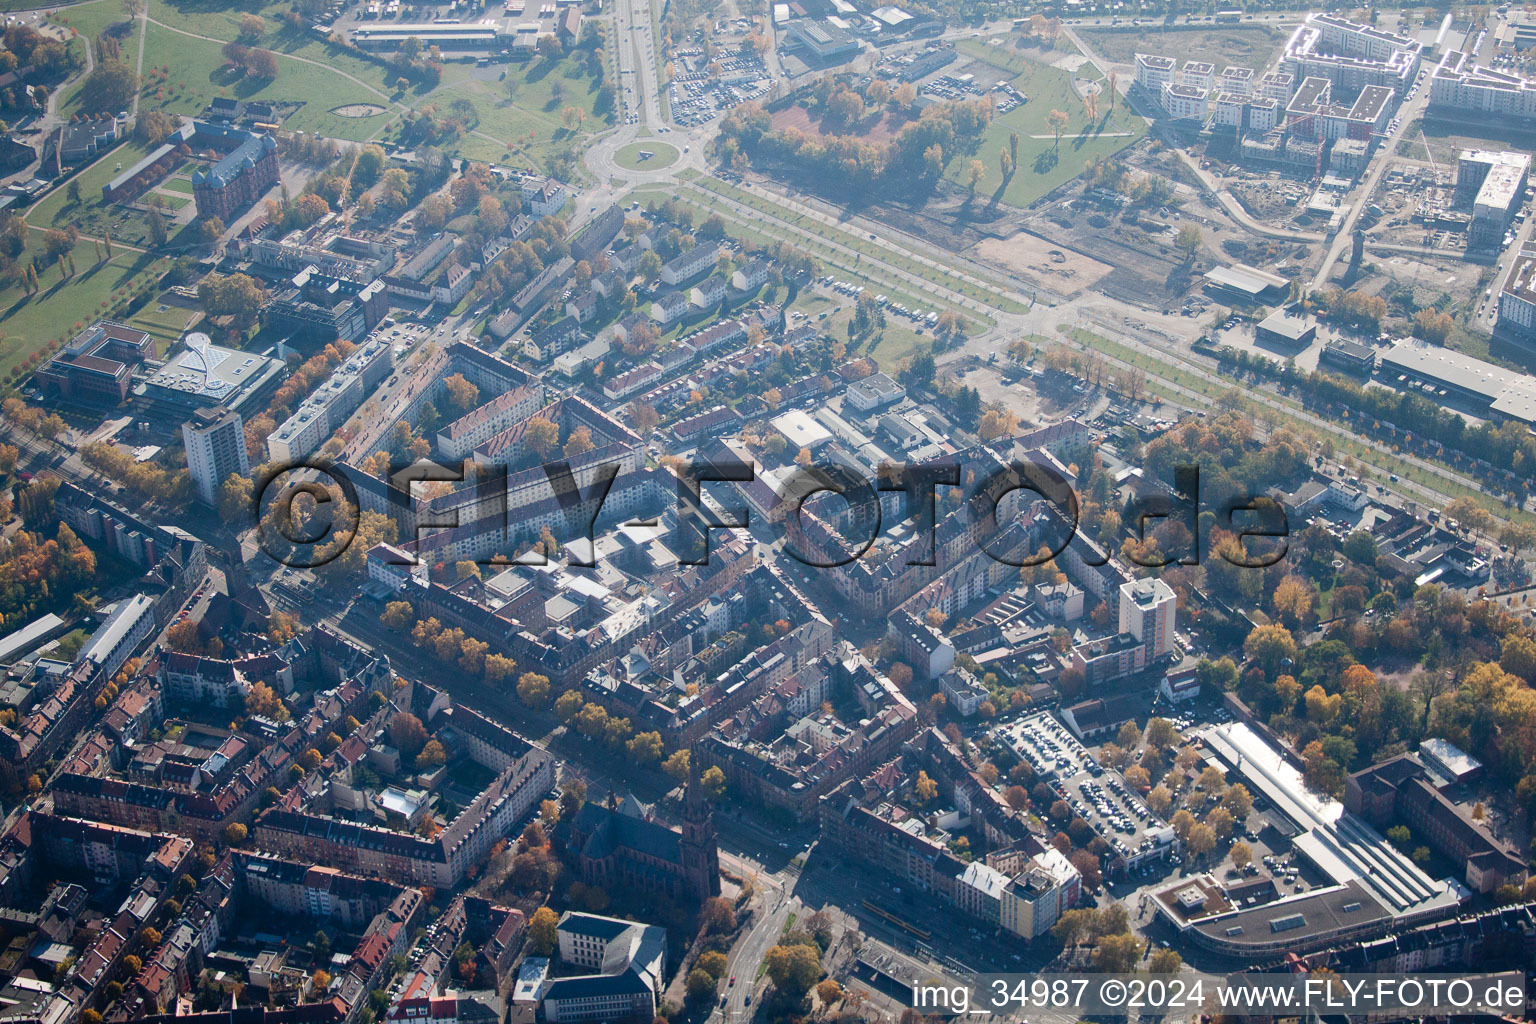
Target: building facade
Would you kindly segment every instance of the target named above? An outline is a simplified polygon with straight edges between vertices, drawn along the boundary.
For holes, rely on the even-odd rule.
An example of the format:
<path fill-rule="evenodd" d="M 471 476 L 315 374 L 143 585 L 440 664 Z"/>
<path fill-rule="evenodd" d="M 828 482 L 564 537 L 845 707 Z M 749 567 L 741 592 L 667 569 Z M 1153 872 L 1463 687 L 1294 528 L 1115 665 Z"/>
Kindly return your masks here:
<path fill-rule="evenodd" d="M 232 475 L 249 476 L 250 470 L 242 420 L 238 413 L 228 409 L 220 410 L 200 409 L 181 427 L 189 472 L 197 498 L 205 505 L 216 506 L 219 488 Z"/>

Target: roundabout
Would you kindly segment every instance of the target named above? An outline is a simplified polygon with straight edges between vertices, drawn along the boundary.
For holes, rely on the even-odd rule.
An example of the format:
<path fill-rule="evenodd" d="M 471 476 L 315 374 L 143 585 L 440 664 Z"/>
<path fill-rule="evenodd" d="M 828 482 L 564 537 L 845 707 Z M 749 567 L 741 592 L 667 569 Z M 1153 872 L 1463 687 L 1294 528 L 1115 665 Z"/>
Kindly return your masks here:
<path fill-rule="evenodd" d="M 656 171 L 668 168 L 677 162 L 680 156 L 678 149 L 668 143 L 649 138 L 630 143 L 618 149 L 614 156 L 615 163 L 622 168 L 639 171 Z"/>

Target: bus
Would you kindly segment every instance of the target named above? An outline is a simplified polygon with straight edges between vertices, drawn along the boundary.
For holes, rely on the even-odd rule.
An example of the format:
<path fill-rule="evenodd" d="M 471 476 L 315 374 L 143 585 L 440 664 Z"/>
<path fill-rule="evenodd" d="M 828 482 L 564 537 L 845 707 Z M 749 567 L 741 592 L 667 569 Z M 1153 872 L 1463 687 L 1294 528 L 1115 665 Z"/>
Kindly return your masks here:
<path fill-rule="evenodd" d="M 1214 19 L 1219 22 L 1237 22 L 1242 18 L 1243 11 L 1235 9 L 1217 11 Z"/>

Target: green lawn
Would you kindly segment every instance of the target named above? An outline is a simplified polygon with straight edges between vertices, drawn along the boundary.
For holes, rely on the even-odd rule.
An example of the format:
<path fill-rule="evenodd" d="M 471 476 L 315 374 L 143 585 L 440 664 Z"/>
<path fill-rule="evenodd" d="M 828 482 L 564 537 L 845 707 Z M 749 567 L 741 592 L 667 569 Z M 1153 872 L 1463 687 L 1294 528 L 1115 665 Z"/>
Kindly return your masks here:
<path fill-rule="evenodd" d="M 616 162 L 622 167 L 638 170 L 659 170 L 670 166 L 676 162 L 679 156 L 677 149 L 669 144 L 648 140 L 629 144 L 620 149 L 615 156 Z M 642 158 L 642 152 L 653 154 L 647 158 Z"/>
<path fill-rule="evenodd" d="M 889 312 L 886 329 L 855 348 L 850 347 L 849 355 L 869 355 L 885 371 L 894 372 L 898 363 L 920 346 L 928 346 L 932 340 L 931 335 L 920 335 L 903 319 Z M 840 341 L 848 342 L 847 328 L 853 318 L 854 302 L 841 297 L 835 298 L 807 288 L 801 292 L 787 310 L 805 312 L 807 319 L 799 322 L 813 324 L 823 333 Z M 816 319 L 824 312 L 828 314 L 825 320 Z"/>
<path fill-rule="evenodd" d="M 578 64 L 568 58 L 551 64 L 547 60 L 506 67 L 507 78 L 502 81 L 467 79 L 442 87 L 426 102 L 444 109 L 457 102 L 468 102 L 475 110 L 479 135 L 469 134 L 458 140 L 457 149 L 460 156 L 476 160 L 496 161 L 513 152 L 524 155 L 530 162 L 539 163 L 551 152 L 589 135 L 589 130 L 607 123 L 594 112 L 599 82 L 578 73 Z M 562 118 L 567 107 L 575 107 L 585 117 L 581 127 L 568 127 Z"/>
<path fill-rule="evenodd" d="M 975 283 L 970 279 L 930 266 L 889 247 L 879 245 L 860 234 L 832 227 L 805 215 L 789 210 L 778 204 L 770 193 L 740 188 L 713 177 L 704 177 L 696 182 L 700 187 L 748 206 L 764 214 L 795 225 L 813 230 L 818 238 L 850 248 L 866 257 L 874 258 L 935 284 L 988 303 L 1006 311 L 1020 313 L 1027 312 L 1028 307 L 1016 301 L 999 295 Z M 1010 290 L 998 280 L 983 279 L 990 285 Z"/>
<path fill-rule="evenodd" d="M 111 34 L 119 41 L 124 59 L 132 66 L 137 60 L 139 41 L 137 29 L 129 29 L 121 4 L 110 0 L 95 0 L 91 2 L 64 8 L 53 13 L 49 19 L 74 30 L 94 47 L 96 39 L 108 29 L 118 25 L 121 30 Z M 84 80 L 83 76 L 68 86 L 60 100 L 59 111 L 67 116 L 79 112 L 79 96 Z"/>
<path fill-rule="evenodd" d="M 959 155 L 946 168 L 946 177 L 963 187 L 968 185 L 971 159 L 980 160 L 984 171 L 976 187 L 977 203 L 995 198 L 1022 208 L 1081 173 L 1087 162 L 1112 155 L 1137 142 L 1146 132 L 1145 123 L 1117 103 L 1112 113 L 1102 101 L 1098 120 L 1088 123 L 1086 107 L 1072 87 L 1069 73 L 984 44 L 971 43 L 963 48 L 1005 69 L 1021 71 L 1011 84 L 1029 98 L 1028 102 L 994 119 L 973 156 Z M 1008 149 L 1012 134 L 1018 133 L 1018 167 L 1006 182 L 1002 178 L 999 154 Z M 1068 114 L 1069 122 L 1059 143 L 1053 137 L 1047 119 L 1054 109 Z"/>
<path fill-rule="evenodd" d="M 56 10 L 49 15 L 49 20 L 72 28 L 85 38 L 93 40 L 105 30 L 115 25 L 125 26 L 123 30 L 114 34 L 120 39 L 126 55 L 130 44 L 136 46 L 134 33 L 126 29 L 127 17 L 121 4 L 112 0 L 92 0 L 88 2 Z"/>
<path fill-rule="evenodd" d="M 78 274 L 61 282 L 58 268 L 39 271 L 40 293 L 27 297 L 19 286 L 0 290 L 0 378 L 34 352 L 46 348 L 51 341 L 72 336 L 77 327 L 107 314 L 107 309 L 129 289 L 139 287 L 163 273 L 163 260 L 148 255 L 119 249 L 111 260 L 95 267 L 95 245 L 82 239 L 73 252 Z M 28 250 L 19 258 L 24 263 L 40 257 L 41 234 L 33 233 Z"/>
<path fill-rule="evenodd" d="M 125 206 L 107 203 L 102 200 L 102 186 L 121 171 L 138 162 L 151 148 L 132 138 L 77 174 L 74 179 L 79 185 L 81 203 L 70 202 L 66 188 L 56 189 L 23 215 L 33 230 L 44 230 L 73 224 L 82 234 L 99 238 L 109 232 L 113 241 L 143 247 L 149 244 L 149 227 L 147 215 Z M 186 205 L 186 200 L 178 204 L 176 196 L 162 196 L 169 211 Z"/>
<path fill-rule="evenodd" d="M 80 226 L 84 219 L 105 205 L 101 202 L 101 186 L 145 157 L 153 147 L 132 137 L 76 175 L 73 180 L 80 186 L 80 204 L 71 203 L 65 189 L 57 189 L 26 213 L 26 223 L 45 229 L 73 224 Z"/>
<path fill-rule="evenodd" d="M 266 32 L 254 44 L 278 53 L 309 58 L 363 81 L 386 94 L 393 92 L 393 75 L 382 66 L 352 51 L 332 46 L 310 34 L 307 25 L 293 26 L 284 17 L 290 9 L 290 3 L 265 0 L 149 0 L 150 17 L 187 32 L 226 41 L 236 39 L 240 31 L 240 18 L 247 13 L 254 13 L 264 18 Z M 347 101 L 320 96 L 314 102 L 324 110 Z M 445 68 L 445 82 L 456 65 L 451 64 Z M 374 93 L 371 102 L 387 102 Z"/>
<path fill-rule="evenodd" d="M 190 325 L 199 315 L 199 311 L 152 300 L 128 321 L 129 325 L 144 331 L 166 342 L 173 342 L 180 339 Z"/>
<path fill-rule="evenodd" d="M 159 189 L 163 191 L 182 193 L 191 196 L 194 191 L 190 179 L 179 177 L 166 178 L 158 185 Z"/>
<path fill-rule="evenodd" d="M 278 57 L 279 76 L 268 82 L 225 72 L 221 43 L 193 38 L 152 23 L 145 37 L 145 80 L 141 109 L 161 109 L 181 115 L 199 115 L 216 96 L 240 99 L 305 100 L 304 105 L 283 123 L 284 130 L 316 132 L 326 136 L 357 141 L 367 140 L 381 128 L 385 117 L 348 118 L 329 113 L 332 108 L 346 104 L 383 103 L 376 94 L 326 68 Z M 167 78 L 158 77 L 164 68 L 170 68 Z"/>

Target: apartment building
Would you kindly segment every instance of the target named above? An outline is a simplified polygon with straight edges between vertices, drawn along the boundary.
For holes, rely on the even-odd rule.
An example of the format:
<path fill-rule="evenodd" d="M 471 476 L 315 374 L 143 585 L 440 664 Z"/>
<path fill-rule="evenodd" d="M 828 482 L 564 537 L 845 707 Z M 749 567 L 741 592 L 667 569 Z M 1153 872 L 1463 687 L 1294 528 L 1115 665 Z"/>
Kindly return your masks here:
<path fill-rule="evenodd" d="M 219 488 L 232 475 L 249 476 L 250 469 L 242 418 L 232 409 L 200 409 L 181 427 L 189 473 L 196 496 L 204 505 L 213 506 L 217 504 Z"/>

